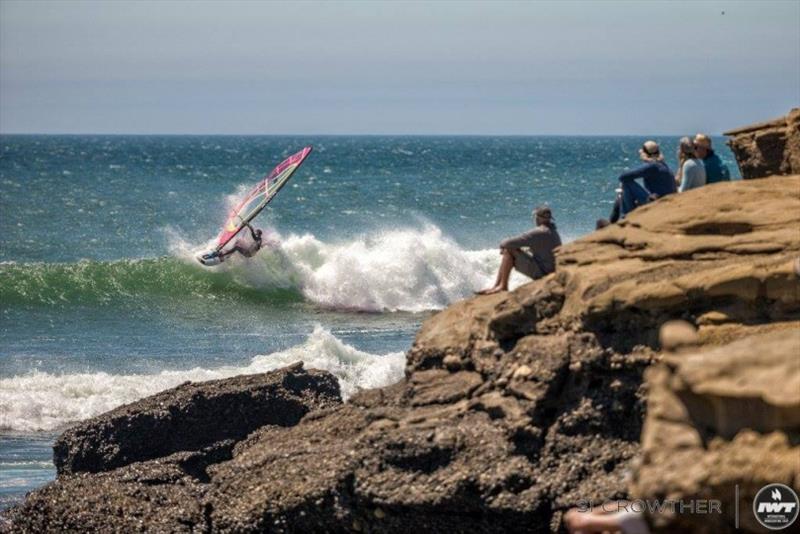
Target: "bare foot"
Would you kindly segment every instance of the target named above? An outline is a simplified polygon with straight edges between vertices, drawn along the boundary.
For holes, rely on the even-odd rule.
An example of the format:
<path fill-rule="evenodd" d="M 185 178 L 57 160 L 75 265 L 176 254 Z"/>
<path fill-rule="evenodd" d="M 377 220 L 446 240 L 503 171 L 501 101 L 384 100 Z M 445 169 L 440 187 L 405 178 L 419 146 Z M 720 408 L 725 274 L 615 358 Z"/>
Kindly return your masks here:
<path fill-rule="evenodd" d="M 501 287 L 497 286 L 494 287 L 485 289 L 478 291 L 475 292 L 476 295 L 486 295 L 495 294 L 505 290 Z"/>

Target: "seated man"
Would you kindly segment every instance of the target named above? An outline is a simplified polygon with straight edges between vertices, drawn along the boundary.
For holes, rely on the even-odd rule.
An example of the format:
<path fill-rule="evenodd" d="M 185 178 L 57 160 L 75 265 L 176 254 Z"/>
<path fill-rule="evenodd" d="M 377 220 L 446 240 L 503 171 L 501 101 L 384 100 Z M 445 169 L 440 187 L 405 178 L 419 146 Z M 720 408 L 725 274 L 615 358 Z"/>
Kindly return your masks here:
<path fill-rule="evenodd" d="M 476 293 L 486 295 L 508 290 L 508 284 L 512 268 L 535 280 L 555 271 L 555 264 L 554 249 L 561 245 L 561 240 L 556 228 L 550 207 L 538 207 L 533 213 L 535 228 L 523 234 L 506 239 L 500 243 L 500 251 L 503 258 L 493 287 L 482 290 Z M 522 249 L 529 248 L 528 252 Z"/>
<path fill-rule="evenodd" d="M 654 141 L 648 139 L 639 150 L 639 155 L 644 164 L 619 176 L 623 193 L 620 199 L 620 213 L 622 217 L 637 207 L 663 196 L 677 192 L 677 188 L 673 176 L 662 155 L 658 144 Z M 635 181 L 639 178 L 643 179 L 644 188 Z"/>
<path fill-rule="evenodd" d="M 725 181 L 730 181 L 730 173 L 727 167 L 713 150 L 710 137 L 699 132 L 694 139 L 694 146 L 698 158 L 702 160 L 705 168 L 706 176 L 706 184 L 710 184 Z"/>

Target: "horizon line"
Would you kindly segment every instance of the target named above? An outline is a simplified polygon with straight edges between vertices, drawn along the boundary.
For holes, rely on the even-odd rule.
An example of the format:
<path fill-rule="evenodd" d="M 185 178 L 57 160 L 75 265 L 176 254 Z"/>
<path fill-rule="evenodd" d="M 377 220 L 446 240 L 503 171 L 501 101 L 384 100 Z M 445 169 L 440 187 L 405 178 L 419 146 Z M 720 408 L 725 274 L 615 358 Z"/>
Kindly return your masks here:
<path fill-rule="evenodd" d="M 581 133 L 522 133 L 514 134 L 492 133 L 125 133 L 121 132 L 111 133 L 85 132 L 0 132 L 0 136 L 112 136 L 143 137 L 147 136 L 182 137 L 336 137 L 642 137 L 649 136 L 656 137 L 693 135 L 690 133 L 595 133 L 591 134 Z M 719 132 L 707 133 L 707 135 L 717 137 L 731 137 Z"/>

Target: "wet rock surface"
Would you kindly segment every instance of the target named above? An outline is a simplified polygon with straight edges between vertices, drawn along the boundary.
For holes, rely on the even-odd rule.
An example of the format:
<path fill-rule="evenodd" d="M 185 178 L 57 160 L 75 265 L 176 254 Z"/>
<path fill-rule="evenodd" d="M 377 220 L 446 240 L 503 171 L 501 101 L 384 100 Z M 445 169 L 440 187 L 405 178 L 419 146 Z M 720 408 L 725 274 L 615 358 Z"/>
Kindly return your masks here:
<path fill-rule="evenodd" d="M 9 515 L 18 531 L 76 530 L 237 531 L 294 531 L 406 532 L 410 529 L 456 532 L 505 531 L 558 532 L 562 513 L 582 500 L 601 501 L 629 497 L 629 478 L 639 459 L 648 388 L 642 376 L 653 363 L 682 353 L 662 354 L 658 331 L 668 321 L 683 320 L 669 348 L 700 351 L 755 334 L 781 335 L 800 326 L 800 281 L 793 266 L 800 255 L 800 176 L 754 181 L 718 184 L 665 198 L 635 211 L 622 225 L 612 225 L 562 248 L 557 273 L 513 291 L 461 301 L 425 321 L 407 357 L 406 379 L 393 386 L 356 393 L 347 404 L 320 402 L 297 422 L 268 422 L 244 435 L 219 434 L 213 439 L 114 468 L 121 454 L 103 455 L 106 472 L 73 474 L 79 461 L 65 462 L 60 479 L 32 495 Z M 698 370 L 682 368 L 689 386 L 728 387 L 724 374 L 697 378 Z M 719 440 L 750 439 L 710 415 Z M 86 429 L 82 457 L 91 457 L 100 442 Z M 754 433 L 770 433 L 755 414 Z"/>

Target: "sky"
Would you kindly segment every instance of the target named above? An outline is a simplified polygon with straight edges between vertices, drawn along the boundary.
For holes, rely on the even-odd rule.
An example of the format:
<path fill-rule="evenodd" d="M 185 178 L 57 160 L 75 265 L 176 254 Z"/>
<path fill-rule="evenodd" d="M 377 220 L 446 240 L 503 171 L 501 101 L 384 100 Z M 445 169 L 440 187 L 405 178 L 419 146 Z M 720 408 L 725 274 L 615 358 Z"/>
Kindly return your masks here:
<path fill-rule="evenodd" d="M 732 1 L 392 2 L 346 2 L 30 1 L 0 0 L 0 133 L 233 134 L 408 134 L 565 135 L 714 133 L 782 115 L 800 104 L 800 0 L 737 2 Z"/>

